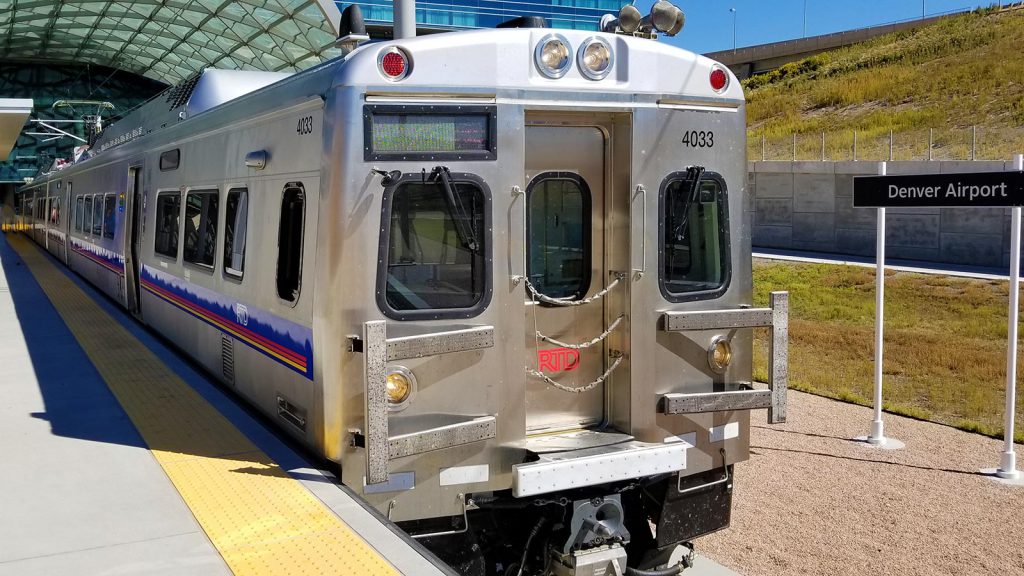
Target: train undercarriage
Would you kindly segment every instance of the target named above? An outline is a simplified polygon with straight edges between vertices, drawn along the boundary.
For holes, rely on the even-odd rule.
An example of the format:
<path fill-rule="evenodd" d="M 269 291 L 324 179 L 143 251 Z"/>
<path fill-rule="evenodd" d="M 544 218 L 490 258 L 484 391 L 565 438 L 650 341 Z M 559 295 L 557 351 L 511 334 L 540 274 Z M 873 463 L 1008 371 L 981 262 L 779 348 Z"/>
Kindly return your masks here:
<path fill-rule="evenodd" d="M 664 576 L 680 573 L 693 564 L 693 539 L 724 528 L 729 525 L 733 484 L 732 465 L 702 474 L 681 478 L 669 474 L 527 498 L 514 498 L 509 491 L 466 495 L 467 509 L 465 515 L 439 520 L 400 523 L 402 528 L 415 535 L 441 559 L 464 576 L 601 576 L 605 575 Z"/>

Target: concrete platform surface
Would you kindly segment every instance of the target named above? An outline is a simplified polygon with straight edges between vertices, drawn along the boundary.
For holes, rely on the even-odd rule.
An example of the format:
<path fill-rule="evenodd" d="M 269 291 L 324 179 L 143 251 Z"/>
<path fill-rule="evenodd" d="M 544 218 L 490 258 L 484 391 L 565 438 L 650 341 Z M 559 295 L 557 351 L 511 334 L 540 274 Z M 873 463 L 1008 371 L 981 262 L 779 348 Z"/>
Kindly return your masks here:
<path fill-rule="evenodd" d="M 143 438 L 85 350 L 40 287 L 29 267 L 4 236 L 0 236 L 0 395 L 0 452 L 3 456 L 0 483 L 0 576 L 47 574 L 102 575 L 108 574 L 209 575 L 232 574 L 232 570 Z M 330 475 L 318 469 L 183 360 L 104 297 L 98 295 L 75 275 L 61 268 L 64 274 L 114 321 L 134 337 L 284 471 L 300 485 L 339 522 L 387 558 L 391 571 L 407 574 L 444 574 L 430 554 L 365 508 Z M 40 251 L 32 259 L 47 258 L 35 245 L 19 244 L 19 248 Z M 304 573 L 301 560 L 295 560 L 295 573 Z M 261 476 L 245 475 L 250 483 Z"/>

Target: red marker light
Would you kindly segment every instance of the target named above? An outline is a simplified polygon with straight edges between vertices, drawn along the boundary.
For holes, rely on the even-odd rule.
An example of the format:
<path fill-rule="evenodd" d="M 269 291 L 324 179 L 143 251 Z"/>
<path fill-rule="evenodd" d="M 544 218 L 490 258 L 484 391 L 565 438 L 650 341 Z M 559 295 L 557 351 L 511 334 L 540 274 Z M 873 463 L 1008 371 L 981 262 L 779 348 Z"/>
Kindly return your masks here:
<path fill-rule="evenodd" d="M 400 50 L 396 48 L 392 48 L 384 53 L 380 58 L 379 63 L 382 72 L 389 80 L 399 80 L 404 78 L 408 73 L 408 62 L 405 54 Z"/>
<path fill-rule="evenodd" d="M 715 67 L 710 74 L 710 78 L 709 78 L 711 86 L 716 92 L 722 92 L 727 87 L 729 80 L 728 75 L 721 67 Z"/>

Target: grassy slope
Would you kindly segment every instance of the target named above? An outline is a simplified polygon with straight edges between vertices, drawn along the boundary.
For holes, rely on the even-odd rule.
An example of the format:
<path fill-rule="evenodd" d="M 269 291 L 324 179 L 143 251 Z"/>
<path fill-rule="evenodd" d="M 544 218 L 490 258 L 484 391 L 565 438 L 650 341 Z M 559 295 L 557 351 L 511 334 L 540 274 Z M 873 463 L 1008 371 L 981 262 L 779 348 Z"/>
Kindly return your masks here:
<path fill-rule="evenodd" d="M 1020 152 L 1024 147 L 1024 58 L 1020 57 L 1024 40 L 1024 9 L 1001 13 L 985 10 L 948 18 L 924 28 L 887 35 L 859 45 L 820 54 L 744 82 L 748 99 L 748 123 L 751 146 L 759 153 L 762 134 L 769 140 L 788 140 L 793 133 L 817 136 L 821 132 L 830 133 L 830 149 L 852 145 L 852 131 L 857 129 L 860 143 L 867 146 L 872 139 L 887 138 L 889 130 L 894 130 L 902 141 L 927 143 L 927 129 L 935 128 L 941 138 L 959 139 L 949 145 L 967 144 L 969 126 L 979 125 L 989 147 L 986 157 L 1007 157 L 1009 150 Z M 820 147 L 820 140 L 808 138 L 809 145 Z M 904 150 L 908 156 L 926 151 Z M 842 150 L 836 148 L 834 157 L 840 157 Z"/>
<path fill-rule="evenodd" d="M 1007 322 L 1007 282 L 894 272 L 887 272 L 884 372 L 884 397 L 886 410 L 990 435 L 1001 434 L 1004 399 Z M 755 304 L 766 306 L 771 289 L 791 291 L 790 349 L 791 387 L 870 407 L 873 387 L 874 297 L 874 269 L 861 267 L 760 261 L 754 264 Z M 762 381 L 766 378 L 766 342 L 760 341 L 756 350 L 755 377 Z M 1018 405 L 1018 417 L 1024 416 L 1024 405 Z M 1024 432 L 1017 430 L 1017 441 L 1024 440 Z"/>

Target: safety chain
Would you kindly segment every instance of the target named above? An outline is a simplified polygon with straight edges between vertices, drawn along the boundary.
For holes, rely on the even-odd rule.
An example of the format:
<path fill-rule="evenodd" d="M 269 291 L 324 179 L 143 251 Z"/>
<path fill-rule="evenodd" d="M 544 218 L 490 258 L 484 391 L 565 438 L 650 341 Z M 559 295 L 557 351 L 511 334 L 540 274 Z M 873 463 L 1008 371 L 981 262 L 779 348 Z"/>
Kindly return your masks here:
<path fill-rule="evenodd" d="M 602 384 L 621 363 L 623 359 L 623 355 L 619 352 L 613 351 L 611 354 L 615 359 L 614 363 L 601 375 L 595 380 L 585 386 L 577 387 L 569 387 L 554 380 L 537 370 L 527 369 L 528 374 L 542 380 L 548 384 L 560 390 L 571 393 L 578 394 L 586 392 L 591 390 Z"/>
<path fill-rule="evenodd" d="M 624 314 L 618 317 L 602 334 L 589 341 L 577 344 L 571 344 L 560 341 L 537 331 L 536 336 L 541 340 L 555 345 L 560 347 L 578 350 L 588 348 L 601 342 L 617 328 L 624 318 Z"/>
<path fill-rule="evenodd" d="M 577 300 L 571 300 L 567 298 L 553 298 L 545 295 L 536 289 L 529 280 L 528 278 L 524 278 L 525 284 L 535 300 L 549 304 L 559 306 L 581 306 L 592 302 L 598 300 L 607 294 L 623 279 L 624 275 L 620 274 L 616 274 L 615 279 L 603 289 L 592 296 L 588 298 Z"/>

